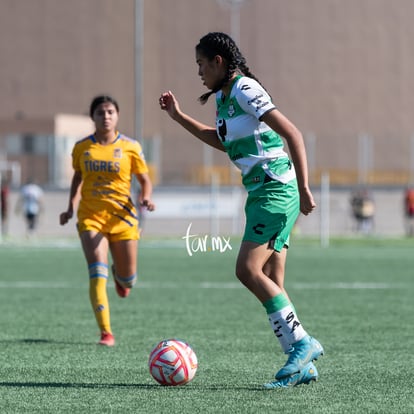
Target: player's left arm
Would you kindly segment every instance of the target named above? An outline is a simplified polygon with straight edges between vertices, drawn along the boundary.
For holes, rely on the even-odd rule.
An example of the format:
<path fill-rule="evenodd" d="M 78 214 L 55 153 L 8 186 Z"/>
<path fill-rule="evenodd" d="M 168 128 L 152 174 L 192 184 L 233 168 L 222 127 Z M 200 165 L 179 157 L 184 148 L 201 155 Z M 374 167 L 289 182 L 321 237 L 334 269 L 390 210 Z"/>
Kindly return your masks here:
<path fill-rule="evenodd" d="M 155 205 L 152 200 L 152 188 L 153 188 L 151 180 L 148 173 L 137 173 L 136 176 L 139 183 L 141 187 L 141 191 L 139 197 L 139 203 L 149 211 L 155 210 Z"/>
<path fill-rule="evenodd" d="M 302 213 L 306 215 L 312 212 L 316 205 L 309 187 L 308 178 L 308 171 L 306 151 L 302 134 L 296 126 L 285 116 L 278 109 L 274 109 L 267 112 L 261 117 L 261 121 L 265 122 L 272 129 L 281 136 L 284 137 L 287 142 L 297 175 L 298 187 L 300 195 L 300 208 Z"/>

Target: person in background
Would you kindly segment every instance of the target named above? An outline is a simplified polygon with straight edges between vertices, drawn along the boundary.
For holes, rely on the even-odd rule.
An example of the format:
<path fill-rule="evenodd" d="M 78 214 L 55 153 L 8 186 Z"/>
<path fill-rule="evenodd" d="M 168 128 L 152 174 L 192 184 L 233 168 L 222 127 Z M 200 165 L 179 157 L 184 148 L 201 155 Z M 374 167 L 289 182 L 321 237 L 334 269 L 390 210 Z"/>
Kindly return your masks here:
<path fill-rule="evenodd" d="M 0 205 L 1 211 L 1 231 L 3 236 L 7 235 L 8 233 L 8 223 L 9 201 L 9 187 L 8 183 L 6 179 L 2 177 L 1 180 L 1 207 Z"/>
<path fill-rule="evenodd" d="M 44 208 L 44 200 L 43 202 L 44 194 L 43 189 L 32 180 L 30 179 L 21 189 L 17 202 L 16 207 L 16 212 L 18 213 L 22 212 L 26 220 L 27 228 L 27 236 L 31 236 L 36 232 L 39 220 L 39 215 L 43 212 Z"/>
<path fill-rule="evenodd" d="M 216 101 L 216 127 L 208 126 L 194 119 L 182 111 L 174 94 L 170 91 L 162 93 L 159 99 L 160 107 L 175 121 L 203 142 L 221 151 L 227 152 L 228 156 L 241 171 L 243 184 L 248 193 L 245 209 L 246 215 L 245 231 L 236 264 L 236 276 L 257 298 L 265 308 L 272 329 L 288 359 L 286 363 L 275 375 L 275 380 L 263 385 L 268 389 L 293 386 L 316 380 L 318 373 L 313 363 L 323 352 L 322 345 L 305 330 L 284 287 L 285 267 L 290 233 L 300 211 L 306 215 L 312 212 L 316 205 L 309 187 L 306 153 L 302 135 L 295 125 L 276 108 L 269 94 L 250 71 L 244 57 L 231 37 L 222 32 L 212 32 L 201 38 L 196 48 L 196 61 L 202 82 L 210 90 L 199 98 L 203 105 L 213 93 Z M 286 138 L 292 158 L 285 152 L 282 137 Z"/>
<path fill-rule="evenodd" d="M 110 322 L 110 312 L 107 291 L 107 284 L 109 264 L 108 257 L 111 253 L 113 264 L 111 268 L 117 294 L 123 298 L 128 296 L 137 279 L 137 256 L 139 235 L 137 209 L 131 198 L 131 178 L 135 175 L 141 187 L 139 204 L 151 212 L 156 208 L 152 200 L 152 183 L 149 177 L 147 165 L 139 142 L 118 132 L 119 105 L 112 96 L 102 95 L 94 98 L 90 105 L 90 115 L 95 125 L 95 133 L 77 142 L 73 148 L 72 155 L 74 173 L 71 185 L 67 210 L 60 214 L 60 224 L 64 225 L 74 216 L 75 204 L 79 201 L 77 213 L 77 228 L 88 267 L 90 301 L 101 335 L 98 344 L 106 346 L 115 346 L 115 341 Z"/>
<path fill-rule="evenodd" d="M 414 236 L 414 188 L 410 187 L 409 187 L 405 190 L 404 199 L 404 212 L 406 223 L 406 232 L 407 236 L 411 237 Z"/>
<path fill-rule="evenodd" d="M 355 191 L 352 195 L 351 200 L 351 206 L 353 215 L 356 221 L 357 227 L 357 231 L 362 234 L 367 235 L 371 233 L 373 229 L 375 211 L 375 207 L 374 200 L 370 192 L 367 188 L 360 188 Z"/>

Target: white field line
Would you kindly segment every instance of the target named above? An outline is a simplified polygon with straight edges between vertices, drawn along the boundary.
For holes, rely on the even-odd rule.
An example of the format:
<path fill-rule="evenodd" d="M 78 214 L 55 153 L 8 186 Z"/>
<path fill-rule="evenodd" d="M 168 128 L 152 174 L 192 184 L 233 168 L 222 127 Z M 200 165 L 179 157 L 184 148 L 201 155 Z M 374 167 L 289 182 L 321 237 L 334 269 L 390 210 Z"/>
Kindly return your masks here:
<path fill-rule="evenodd" d="M 346 283 L 345 282 L 339 282 L 335 283 L 293 283 L 288 289 L 301 290 L 338 290 L 342 289 L 355 290 L 376 290 L 399 289 L 404 289 L 408 286 L 404 284 L 388 283 L 359 282 Z M 177 288 L 181 289 L 185 288 L 192 289 L 244 289 L 243 285 L 238 282 L 211 282 L 189 283 L 157 282 L 137 282 L 136 289 L 173 289 Z M 29 281 L 0 281 L 0 289 L 84 289 L 87 284 L 76 284 L 65 282 Z M 108 286 L 113 287 L 113 284 L 109 281 Z"/>
<path fill-rule="evenodd" d="M 60 250 L 58 249 L 67 250 L 80 249 L 81 247 L 79 239 L 75 238 L 69 239 L 58 239 L 54 240 L 42 239 L 34 239 L 30 240 L 24 239 L 7 240 L 0 242 L 0 246 L 4 249 L 26 248 L 35 249 L 47 249 Z M 144 240 L 140 242 L 140 248 L 144 249 L 165 248 L 177 249 L 176 248 L 186 249 L 185 241 L 181 238 L 176 239 Z"/>

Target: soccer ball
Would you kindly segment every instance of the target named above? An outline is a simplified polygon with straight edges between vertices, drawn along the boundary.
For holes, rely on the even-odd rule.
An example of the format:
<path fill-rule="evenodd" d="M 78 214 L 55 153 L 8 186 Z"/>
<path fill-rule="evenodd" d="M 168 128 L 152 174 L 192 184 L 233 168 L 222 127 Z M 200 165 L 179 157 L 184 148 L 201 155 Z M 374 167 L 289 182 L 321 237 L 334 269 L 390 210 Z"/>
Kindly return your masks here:
<path fill-rule="evenodd" d="M 162 385 L 174 386 L 183 385 L 191 381 L 194 377 L 198 366 L 197 357 L 193 350 L 188 343 L 178 339 L 168 339 L 160 342 L 153 348 L 150 354 L 148 363 L 150 373 L 155 380 Z"/>

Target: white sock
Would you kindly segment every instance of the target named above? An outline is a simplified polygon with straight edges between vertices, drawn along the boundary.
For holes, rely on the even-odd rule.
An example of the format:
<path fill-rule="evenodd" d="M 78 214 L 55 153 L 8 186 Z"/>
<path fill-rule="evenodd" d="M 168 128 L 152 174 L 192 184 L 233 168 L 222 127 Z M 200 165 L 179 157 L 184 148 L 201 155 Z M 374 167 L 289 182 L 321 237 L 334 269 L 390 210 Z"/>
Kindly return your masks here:
<path fill-rule="evenodd" d="M 269 314 L 268 315 L 271 327 L 279 341 L 282 348 L 283 352 L 287 353 L 291 349 L 291 345 L 308 335 L 299 320 L 291 305 L 288 305 L 279 311 Z"/>

